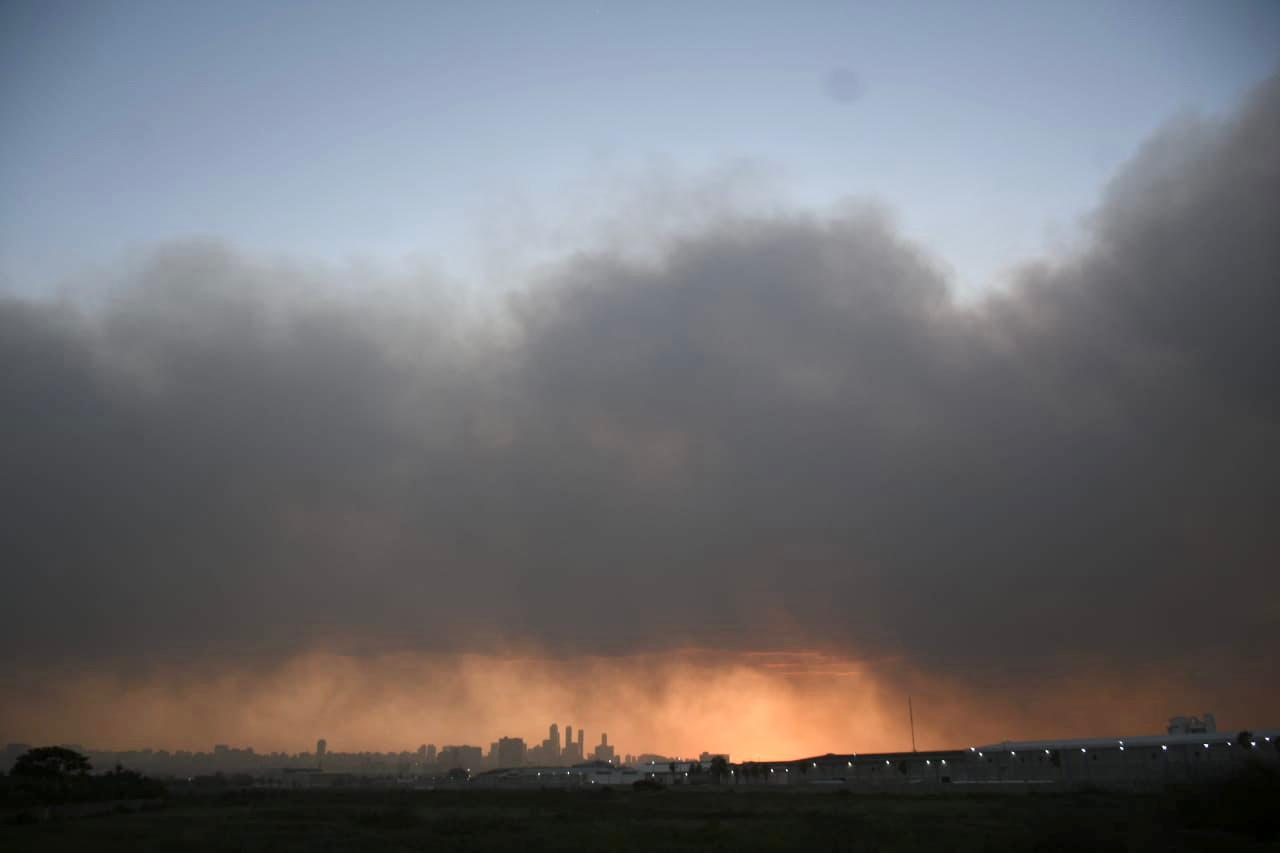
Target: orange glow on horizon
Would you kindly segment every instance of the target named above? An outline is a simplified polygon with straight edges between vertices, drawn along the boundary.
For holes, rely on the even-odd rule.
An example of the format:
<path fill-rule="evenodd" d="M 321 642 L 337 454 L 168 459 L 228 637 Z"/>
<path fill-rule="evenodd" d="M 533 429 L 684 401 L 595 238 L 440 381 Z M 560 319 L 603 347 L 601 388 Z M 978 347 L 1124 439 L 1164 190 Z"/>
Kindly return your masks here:
<path fill-rule="evenodd" d="M 620 754 L 696 755 L 702 751 L 729 752 L 734 760 L 777 759 L 835 752 L 866 752 L 910 749 L 905 696 L 915 696 L 916 738 L 921 749 L 952 748 L 1022 736 L 1157 733 L 1166 716 L 1203 703 L 1169 678 L 1123 679 L 1094 673 L 1029 689 L 974 689 L 955 679 L 913 672 L 900 661 L 857 661 L 813 651 L 722 652 L 693 649 L 673 653 L 563 659 L 533 653 L 436 655 L 404 653 L 365 657 L 311 653 L 269 669 L 163 670 L 132 679 L 86 674 L 63 679 L 56 688 L 43 679 L 27 703 L 0 710 L 0 723 L 11 738 L 39 742 L 73 742 L 100 749 L 155 748 L 209 750 L 215 742 L 293 753 L 311 750 L 317 738 L 326 737 L 332 752 L 415 750 L 420 743 L 477 745 L 486 749 L 501 736 L 522 736 L 531 746 L 545 738 L 550 722 L 586 729 L 588 752 L 606 731 Z"/>

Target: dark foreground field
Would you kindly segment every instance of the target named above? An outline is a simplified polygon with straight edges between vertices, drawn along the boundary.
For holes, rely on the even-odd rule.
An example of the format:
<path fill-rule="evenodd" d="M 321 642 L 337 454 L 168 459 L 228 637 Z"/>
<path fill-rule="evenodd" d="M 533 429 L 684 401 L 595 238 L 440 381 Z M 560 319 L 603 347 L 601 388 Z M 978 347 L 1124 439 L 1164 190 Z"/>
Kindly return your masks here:
<path fill-rule="evenodd" d="M 617 791 L 244 792 L 197 798 L 176 797 L 160 810 L 0 828 L 0 851 L 22 851 L 250 851 L 563 850 L 745 850 L 886 851 L 1277 850 L 1262 803 L 1205 802 L 1195 797 L 1100 794 L 923 797 L 857 794 L 835 791 Z"/>

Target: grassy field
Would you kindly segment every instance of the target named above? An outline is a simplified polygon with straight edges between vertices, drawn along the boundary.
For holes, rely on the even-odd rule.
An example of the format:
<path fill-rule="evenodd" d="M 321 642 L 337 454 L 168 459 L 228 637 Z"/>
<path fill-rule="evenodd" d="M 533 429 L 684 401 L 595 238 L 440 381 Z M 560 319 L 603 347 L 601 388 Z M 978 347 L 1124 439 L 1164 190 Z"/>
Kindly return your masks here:
<path fill-rule="evenodd" d="M 835 791 L 614 791 L 239 792 L 210 797 L 174 798 L 160 810 L 0 828 L 0 851 L 270 851 L 373 851 L 622 850 L 1005 851 L 1009 850 L 1078 851 L 1274 850 L 1278 848 L 1244 820 L 1171 797 L 1100 794 L 941 797 L 866 795 Z"/>

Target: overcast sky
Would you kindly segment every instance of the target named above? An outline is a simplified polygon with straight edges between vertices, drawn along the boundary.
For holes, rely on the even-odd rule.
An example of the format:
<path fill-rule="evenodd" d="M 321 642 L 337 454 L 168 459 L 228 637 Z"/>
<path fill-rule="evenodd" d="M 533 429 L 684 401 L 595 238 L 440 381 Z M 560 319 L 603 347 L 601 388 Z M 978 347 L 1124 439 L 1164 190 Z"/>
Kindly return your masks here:
<path fill-rule="evenodd" d="M 929 746 L 1012 737 L 1154 733 L 1171 714 L 1216 712 L 1225 726 L 1276 725 L 1280 540 L 1273 516 L 1280 489 L 1280 84 L 1274 4 L 1152 4 L 864 9 L 646 5 L 644 13 L 567 5 L 454 12 L 434 5 L 6 4 L 3 11 L 0 255 L 10 292 L 0 299 L 0 547 L 0 739 L 200 747 L 217 740 L 299 750 L 321 735 L 352 749 L 539 735 L 550 720 L 607 730 L 625 751 L 723 749 L 757 756 L 902 746 L 901 703 L 912 692 Z"/>

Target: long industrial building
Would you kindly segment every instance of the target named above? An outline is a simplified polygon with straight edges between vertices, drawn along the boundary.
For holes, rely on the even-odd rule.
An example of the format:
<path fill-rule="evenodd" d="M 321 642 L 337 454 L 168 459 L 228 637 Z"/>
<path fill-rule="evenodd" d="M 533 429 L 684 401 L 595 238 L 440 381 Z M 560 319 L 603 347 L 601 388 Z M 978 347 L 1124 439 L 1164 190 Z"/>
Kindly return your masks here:
<path fill-rule="evenodd" d="M 977 786 L 994 789 L 998 786 L 1088 786 L 1135 789 L 1162 787 L 1169 784 L 1205 782 L 1225 778 L 1253 761 L 1280 766 L 1280 730 L 1272 729 L 1224 733 L 1202 730 L 1180 731 L 1175 718 L 1167 735 L 1004 742 L 973 746 L 959 750 L 815 756 L 791 761 L 750 763 L 734 766 L 734 780 L 749 784 L 845 784 L 858 787 L 937 786 Z"/>

